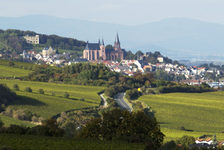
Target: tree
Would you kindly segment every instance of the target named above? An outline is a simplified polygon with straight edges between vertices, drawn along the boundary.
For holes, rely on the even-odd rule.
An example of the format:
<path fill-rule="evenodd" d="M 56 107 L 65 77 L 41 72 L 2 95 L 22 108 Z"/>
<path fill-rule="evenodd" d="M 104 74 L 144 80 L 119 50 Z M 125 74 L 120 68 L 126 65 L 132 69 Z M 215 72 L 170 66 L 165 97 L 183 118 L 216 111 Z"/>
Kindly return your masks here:
<path fill-rule="evenodd" d="M 80 134 L 80 136 L 86 138 L 90 137 L 99 138 L 105 140 L 122 139 L 131 142 L 141 142 L 146 143 L 151 142 L 154 146 L 155 147 L 160 147 L 163 141 L 164 136 L 160 130 L 159 126 L 155 118 L 148 115 L 143 112 L 141 112 L 131 113 L 127 111 L 123 111 L 119 109 L 114 109 L 114 110 L 106 112 L 104 112 L 102 117 L 94 119 L 87 123 L 87 124 L 82 130 Z"/>
<path fill-rule="evenodd" d="M 145 86 L 147 87 L 151 87 L 149 86 L 151 85 L 149 80 L 146 80 L 145 82 Z"/>

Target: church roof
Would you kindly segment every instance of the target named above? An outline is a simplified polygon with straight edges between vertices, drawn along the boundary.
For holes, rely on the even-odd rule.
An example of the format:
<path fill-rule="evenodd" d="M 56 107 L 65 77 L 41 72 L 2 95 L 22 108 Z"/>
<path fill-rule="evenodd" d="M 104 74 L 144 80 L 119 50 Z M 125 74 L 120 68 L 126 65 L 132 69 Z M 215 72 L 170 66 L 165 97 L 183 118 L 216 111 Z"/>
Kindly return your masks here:
<path fill-rule="evenodd" d="M 92 50 L 100 50 L 100 46 L 99 43 L 88 43 L 87 42 L 86 47 L 85 49 Z"/>

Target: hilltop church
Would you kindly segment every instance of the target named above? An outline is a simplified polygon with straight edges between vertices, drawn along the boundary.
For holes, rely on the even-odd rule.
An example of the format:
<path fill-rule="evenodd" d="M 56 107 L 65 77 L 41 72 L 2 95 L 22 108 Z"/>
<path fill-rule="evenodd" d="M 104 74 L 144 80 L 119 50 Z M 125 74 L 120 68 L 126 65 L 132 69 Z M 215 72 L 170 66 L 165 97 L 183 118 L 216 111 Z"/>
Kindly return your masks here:
<path fill-rule="evenodd" d="M 103 39 L 101 43 L 99 39 L 99 42 L 97 43 L 89 43 L 87 42 L 86 46 L 83 52 L 83 58 L 89 60 L 89 61 L 106 60 L 123 60 L 124 58 L 124 50 L 121 49 L 120 42 L 118 34 L 115 40 L 114 45 L 112 50 L 106 50 L 105 48 L 104 41 Z"/>

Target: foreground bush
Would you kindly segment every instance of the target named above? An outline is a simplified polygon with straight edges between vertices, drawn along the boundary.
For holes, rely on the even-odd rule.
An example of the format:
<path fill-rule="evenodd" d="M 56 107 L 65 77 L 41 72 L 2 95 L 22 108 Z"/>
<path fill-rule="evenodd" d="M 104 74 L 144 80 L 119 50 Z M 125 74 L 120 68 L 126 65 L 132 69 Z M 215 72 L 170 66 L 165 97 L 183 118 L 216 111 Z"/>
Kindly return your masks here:
<path fill-rule="evenodd" d="M 9 127 L 5 128 L 4 127 L 0 128 L 0 133 L 4 133 L 19 134 L 21 135 L 26 134 L 34 135 L 49 136 L 53 136 L 62 137 L 64 135 L 64 131 L 58 127 L 57 121 L 53 119 L 49 119 L 49 120 L 44 121 L 42 125 L 39 125 L 31 128 L 27 127 L 24 127 L 16 125 L 10 125 Z"/>
<path fill-rule="evenodd" d="M 163 141 L 164 136 L 160 130 L 159 126 L 155 118 L 154 117 L 150 117 L 143 112 L 131 113 L 127 111 L 123 111 L 118 109 L 114 109 L 114 110 L 107 112 L 103 113 L 103 117 L 94 119 L 88 123 L 87 124 L 83 129 L 81 132 L 80 136 L 85 138 L 90 137 L 99 138 L 105 140 L 110 140 L 117 139 L 124 140 L 130 142 L 141 142 L 145 143 L 149 142 L 152 143 L 156 146 L 154 147 L 160 147 Z"/>
<path fill-rule="evenodd" d="M 39 94 L 44 94 L 44 90 L 42 89 L 40 89 L 38 90 Z"/>
<path fill-rule="evenodd" d="M 32 89 L 30 87 L 26 87 L 25 90 L 27 92 L 28 92 L 32 93 Z"/>
<path fill-rule="evenodd" d="M 14 84 L 13 87 L 13 88 L 15 91 L 19 91 L 19 87 L 18 84 Z"/>
<path fill-rule="evenodd" d="M 64 93 L 64 98 L 69 98 L 70 94 L 69 96 L 69 93 L 65 92 L 67 93 Z"/>

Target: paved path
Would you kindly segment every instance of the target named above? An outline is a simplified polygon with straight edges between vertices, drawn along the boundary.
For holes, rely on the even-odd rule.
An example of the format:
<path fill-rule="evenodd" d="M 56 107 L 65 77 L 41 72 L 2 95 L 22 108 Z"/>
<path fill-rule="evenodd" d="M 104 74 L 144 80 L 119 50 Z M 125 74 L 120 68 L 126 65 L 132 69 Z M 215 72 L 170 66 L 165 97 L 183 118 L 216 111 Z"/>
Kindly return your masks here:
<path fill-rule="evenodd" d="M 103 108 L 105 108 L 109 105 L 108 104 L 104 96 L 103 95 L 105 94 L 100 94 L 101 99 L 103 102 Z"/>
<path fill-rule="evenodd" d="M 132 108 L 125 102 L 124 97 L 125 93 L 118 93 L 114 98 L 114 99 L 120 107 L 129 111 L 130 112 L 132 112 Z"/>

